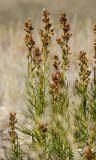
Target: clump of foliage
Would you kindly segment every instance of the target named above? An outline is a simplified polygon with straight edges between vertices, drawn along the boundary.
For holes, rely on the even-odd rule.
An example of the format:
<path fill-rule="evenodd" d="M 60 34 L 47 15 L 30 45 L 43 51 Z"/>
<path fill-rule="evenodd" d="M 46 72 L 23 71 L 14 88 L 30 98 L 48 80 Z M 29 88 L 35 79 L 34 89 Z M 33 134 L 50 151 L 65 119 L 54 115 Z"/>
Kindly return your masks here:
<path fill-rule="evenodd" d="M 13 114 L 11 111 L 9 119 L 9 134 L 11 147 L 9 155 L 9 159 L 12 160 L 23 160 L 23 156 L 22 149 L 20 147 L 18 136 L 17 132 L 16 131 L 16 126 L 15 126 L 17 122 L 16 115 L 15 111 Z"/>

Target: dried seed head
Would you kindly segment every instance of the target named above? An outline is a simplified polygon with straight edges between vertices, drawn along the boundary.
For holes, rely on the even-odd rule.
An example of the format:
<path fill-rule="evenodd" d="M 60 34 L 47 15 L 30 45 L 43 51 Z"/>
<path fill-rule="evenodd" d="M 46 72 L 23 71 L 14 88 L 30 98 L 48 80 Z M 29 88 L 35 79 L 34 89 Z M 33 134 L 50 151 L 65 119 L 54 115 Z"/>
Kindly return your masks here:
<path fill-rule="evenodd" d="M 49 29 L 51 27 L 51 23 L 49 23 L 50 21 L 49 13 L 50 14 L 46 9 L 43 9 L 42 17 L 43 15 L 42 20 L 45 24 L 49 25 Z"/>
<path fill-rule="evenodd" d="M 44 7 L 43 12 L 44 13 L 42 13 L 44 17 L 46 17 L 50 14 Z"/>
<path fill-rule="evenodd" d="M 67 21 L 67 17 L 65 13 L 64 12 L 60 14 L 60 23 L 63 27 L 65 25 Z"/>
<path fill-rule="evenodd" d="M 89 75 L 90 77 L 91 71 L 89 71 L 88 64 L 88 59 L 86 57 L 86 52 L 84 51 L 80 51 L 79 58 L 79 62 L 80 70 L 79 74 L 80 78 L 80 81 L 77 80 L 76 83 L 75 87 L 77 84 L 78 88 L 80 86 L 84 86 L 82 87 L 86 88 L 90 80 Z"/>
<path fill-rule="evenodd" d="M 52 74 L 51 78 L 52 76 L 52 81 L 49 85 L 49 93 L 51 94 L 53 102 L 56 102 L 58 97 L 58 95 L 60 92 L 63 86 L 63 82 L 64 84 L 63 79 L 63 73 L 57 70 L 54 74 Z M 58 58 L 59 57 L 55 57 L 57 61 Z"/>
<path fill-rule="evenodd" d="M 33 59 L 36 64 L 39 65 L 41 61 L 41 53 L 39 47 L 35 47 L 33 53 Z"/>
<path fill-rule="evenodd" d="M 43 48 L 47 48 L 50 44 L 51 40 L 51 36 L 54 34 L 54 30 L 52 28 L 52 24 L 50 20 L 49 13 L 46 9 L 43 9 L 42 17 L 43 15 L 42 19 L 43 23 L 43 29 L 40 30 L 40 34 L 43 46 Z"/>
<path fill-rule="evenodd" d="M 32 37 L 32 35 L 33 34 L 29 33 L 25 35 L 25 43 L 29 50 L 31 50 L 35 43 L 35 42 Z"/>
<path fill-rule="evenodd" d="M 62 30 L 63 37 L 67 32 L 68 34 L 70 30 L 70 26 L 67 22 L 67 17 L 65 13 L 61 13 L 60 16 L 60 23 Z M 70 34 L 69 34 L 70 36 L 72 35 Z M 65 38 L 65 37 L 64 36 L 64 38 Z"/>
<path fill-rule="evenodd" d="M 65 70 L 67 66 L 68 68 L 69 65 L 69 60 L 70 48 L 68 44 L 70 38 L 72 34 L 70 34 L 70 26 L 67 22 L 67 17 L 65 13 L 61 13 L 60 16 L 60 23 L 62 34 L 61 32 L 61 37 L 57 39 L 56 40 L 59 45 L 60 45 L 62 52 L 62 69 Z"/>
<path fill-rule="evenodd" d="M 25 21 L 24 27 L 25 33 L 26 31 L 25 38 L 25 43 L 27 47 L 29 52 L 33 49 L 31 48 L 34 47 L 35 41 L 33 40 L 32 33 L 33 28 L 32 24 L 31 19 L 29 19 Z M 30 55 L 29 54 L 29 56 L 30 56 Z"/>
<path fill-rule="evenodd" d="M 24 26 L 24 30 L 29 33 L 33 30 L 33 28 L 32 24 L 31 19 L 27 19 L 29 20 L 26 20 Z"/>
<path fill-rule="evenodd" d="M 25 37 L 25 43 L 27 47 L 28 51 L 27 55 L 28 63 L 28 75 L 30 75 L 32 70 L 33 70 L 32 65 L 32 52 L 35 46 L 35 41 L 33 39 L 32 32 L 33 28 L 32 24 L 31 19 L 27 19 L 29 20 L 26 20 L 24 25 Z"/>

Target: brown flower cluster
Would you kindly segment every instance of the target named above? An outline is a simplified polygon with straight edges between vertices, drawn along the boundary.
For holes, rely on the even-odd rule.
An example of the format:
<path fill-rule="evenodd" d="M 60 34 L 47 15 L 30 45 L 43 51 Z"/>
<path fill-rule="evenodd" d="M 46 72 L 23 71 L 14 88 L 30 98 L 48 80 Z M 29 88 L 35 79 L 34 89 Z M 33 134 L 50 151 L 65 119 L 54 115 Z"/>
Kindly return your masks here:
<path fill-rule="evenodd" d="M 38 77 L 40 75 L 40 73 L 42 66 L 42 62 L 41 64 L 42 60 L 42 55 L 40 50 L 39 47 L 34 47 L 32 61 L 33 59 L 34 64 L 34 68 Z"/>
<path fill-rule="evenodd" d="M 57 43 L 59 44 L 61 48 L 63 53 L 62 55 L 63 63 L 64 63 L 63 66 L 64 64 L 63 68 L 64 70 L 64 66 L 68 66 L 69 63 L 68 56 L 70 53 L 70 48 L 68 44 L 69 38 L 70 40 L 71 34 L 69 33 L 70 31 L 70 26 L 67 22 L 67 18 L 65 13 L 61 13 L 60 16 L 60 24 L 62 31 L 61 38 L 56 39 Z"/>
<path fill-rule="evenodd" d="M 39 65 L 37 66 L 40 67 L 40 62 L 42 61 L 41 52 L 39 48 L 40 47 L 35 47 L 33 53 L 33 62 L 34 60 L 35 64 Z"/>
<path fill-rule="evenodd" d="M 60 63 L 58 59 L 58 56 L 54 56 L 54 61 L 53 65 L 56 70 L 54 74 L 52 74 L 52 82 L 49 87 L 49 91 L 52 96 L 52 99 L 56 101 L 58 96 L 58 94 L 60 90 L 63 86 L 63 72 L 60 72 L 58 69 L 58 67 Z"/>
<path fill-rule="evenodd" d="M 80 51 L 79 58 L 80 63 L 79 61 L 80 70 L 79 74 L 80 78 L 80 82 L 78 84 L 78 80 L 76 80 L 76 85 L 78 89 L 78 85 L 82 85 L 85 89 L 86 88 L 90 80 L 89 75 L 90 77 L 91 71 L 89 71 L 88 66 L 88 59 L 86 57 L 86 52 L 84 51 Z"/>
<path fill-rule="evenodd" d="M 15 140 L 17 137 L 17 135 L 15 131 L 16 126 L 14 125 L 17 123 L 16 114 L 15 112 L 11 113 L 13 112 L 10 112 L 9 123 L 8 127 L 10 128 L 9 132 L 10 140 L 13 142 L 15 142 Z"/>
<path fill-rule="evenodd" d="M 52 27 L 52 23 L 50 21 L 49 13 L 45 8 L 43 11 L 43 15 L 42 20 L 44 25 L 43 29 L 40 30 L 40 32 L 42 43 L 44 48 L 46 48 L 50 45 L 51 39 L 51 37 L 54 33 Z"/>
<path fill-rule="evenodd" d="M 33 70 L 32 57 L 32 50 L 34 49 L 35 45 L 35 41 L 33 40 L 32 33 L 33 28 L 32 23 L 30 19 L 29 19 L 25 21 L 24 27 L 25 33 L 26 31 L 25 38 L 25 43 L 27 47 L 28 51 L 27 57 L 28 59 L 28 74 L 29 76 L 32 70 Z"/>
<path fill-rule="evenodd" d="M 69 34 L 70 28 L 70 26 L 67 22 L 67 18 L 65 13 L 61 13 L 60 16 L 60 23 L 61 27 L 63 30 L 62 35 L 62 39 L 66 39 L 67 42 L 70 38 L 71 36 L 71 34 Z"/>
<path fill-rule="evenodd" d="M 34 39 L 33 41 L 32 32 L 33 28 L 32 23 L 30 19 L 29 18 L 26 22 L 25 20 L 24 29 L 26 33 L 25 38 L 25 43 L 27 47 L 29 52 L 31 52 L 31 51 L 35 43 Z M 30 55 L 31 57 L 31 53 L 28 55 L 28 59 Z"/>

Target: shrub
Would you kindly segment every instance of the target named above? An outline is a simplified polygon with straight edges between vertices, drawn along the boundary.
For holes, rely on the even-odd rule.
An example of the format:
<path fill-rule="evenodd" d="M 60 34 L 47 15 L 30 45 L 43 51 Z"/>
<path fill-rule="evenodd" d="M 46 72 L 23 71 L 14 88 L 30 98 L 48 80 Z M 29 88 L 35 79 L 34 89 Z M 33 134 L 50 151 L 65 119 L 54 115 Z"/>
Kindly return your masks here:
<path fill-rule="evenodd" d="M 35 41 L 33 38 L 33 32 L 34 30 L 33 25 L 30 19 L 26 20 L 24 25 L 25 35 L 25 43 L 27 48 L 27 52 L 28 72 L 26 78 L 26 101 L 27 109 L 24 115 L 27 125 L 19 123 L 18 124 L 17 128 L 24 136 L 29 138 L 27 144 L 31 153 L 30 157 L 35 160 L 68 160 L 75 159 L 75 153 L 77 149 L 81 157 L 87 159 L 95 159 L 95 146 L 96 138 L 95 133 L 96 129 L 96 120 L 95 116 L 96 110 L 96 51 L 96 38 L 94 44 L 94 50 L 95 52 L 93 70 L 94 74 L 92 83 L 90 82 L 90 78 L 91 72 L 89 69 L 87 56 L 85 51 L 80 51 L 79 58 L 79 65 L 80 69 L 79 74 L 79 78 L 74 84 L 74 89 L 80 100 L 80 104 L 74 108 L 74 115 L 69 114 L 69 111 L 72 106 L 72 102 L 70 102 L 69 91 L 70 86 L 68 81 L 66 72 L 70 64 L 69 60 L 70 50 L 69 41 L 72 36 L 70 32 L 70 26 L 68 23 L 67 17 L 65 13 L 60 13 L 60 25 L 61 35 L 56 40 L 57 44 L 61 50 L 61 61 L 58 55 L 54 55 L 53 61 L 53 65 L 51 67 L 49 57 L 50 51 L 50 47 L 52 43 L 53 38 L 55 32 L 53 28 L 49 12 L 45 9 L 43 10 L 42 19 L 43 26 L 40 30 L 41 46 L 37 46 Z M 9 131 L 11 140 L 11 154 L 10 159 L 19 160 L 23 159 L 22 152 L 24 152 L 20 149 L 20 145 L 18 142 L 18 138 L 15 138 L 13 143 L 11 134 Z M 10 122 L 10 125 L 12 134 L 15 133 L 15 124 Z M 16 117 L 11 112 L 10 120 Z M 72 142 L 76 144 L 76 150 L 74 151 Z M 70 120 L 72 116 L 74 117 L 74 125 Z M 70 136 L 74 137 L 73 141 L 70 140 Z M 96 33 L 96 25 L 94 31 L 94 36 Z M 13 145 L 16 147 L 13 149 Z M 18 154 L 16 153 L 18 149 Z M 70 126 L 73 125 L 74 127 Z"/>

